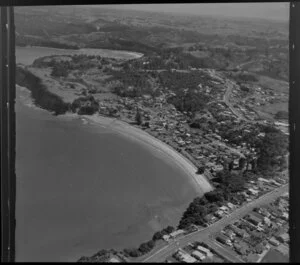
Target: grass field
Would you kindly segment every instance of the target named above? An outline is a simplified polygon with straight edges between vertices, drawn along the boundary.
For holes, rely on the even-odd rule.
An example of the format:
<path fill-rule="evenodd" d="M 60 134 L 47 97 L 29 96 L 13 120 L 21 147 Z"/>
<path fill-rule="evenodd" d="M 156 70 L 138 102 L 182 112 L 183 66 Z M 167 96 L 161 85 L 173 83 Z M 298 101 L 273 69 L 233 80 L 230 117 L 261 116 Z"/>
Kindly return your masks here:
<path fill-rule="evenodd" d="M 287 263 L 289 262 L 289 258 L 278 251 L 274 249 L 270 249 L 270 250 L 266 255 L 261 262 L 264 263 L 279 263 L 284 262 L 282 263 Z"/>

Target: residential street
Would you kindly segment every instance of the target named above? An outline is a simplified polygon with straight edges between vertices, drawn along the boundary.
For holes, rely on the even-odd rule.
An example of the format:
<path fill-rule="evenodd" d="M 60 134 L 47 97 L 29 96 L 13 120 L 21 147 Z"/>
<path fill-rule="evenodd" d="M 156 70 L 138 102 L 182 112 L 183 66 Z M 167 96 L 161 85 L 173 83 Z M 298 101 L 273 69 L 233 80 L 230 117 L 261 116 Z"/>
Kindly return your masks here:
<path fill-rule="evenodd" d="M 161 249 L 144 260 L 142 262 L 161 262 L 165 261 L 167 257 L 171 256 L 177 249 L 185 246 L 189 243 L 195 241 L 205 241 L 213 234 L 219 232 L 222 228 L 231 223 L 243 217 L 254 208 L 262 205 L 267 204 L 274 200 L 281 195 L 289 190 L 289 186 L 290 185 L 286 184 L 270 192 L 247 204 L 236 210 L 210 226 L 199 231 L 194 232 L 169 244 L 168 246 Z M 226 256 L 229 260 L 233 260 L 230 254 Z"/>

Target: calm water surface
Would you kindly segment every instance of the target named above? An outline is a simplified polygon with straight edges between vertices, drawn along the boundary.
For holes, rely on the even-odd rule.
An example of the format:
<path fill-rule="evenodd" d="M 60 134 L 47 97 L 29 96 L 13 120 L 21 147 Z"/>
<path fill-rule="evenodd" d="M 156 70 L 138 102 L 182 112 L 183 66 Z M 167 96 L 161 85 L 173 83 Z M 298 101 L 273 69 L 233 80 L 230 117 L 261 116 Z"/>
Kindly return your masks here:
<path fill-rule="evenodd" d="M 113 248 L 118 249 L 137 246 L 151 237 L 154 232 L 169 224 L 177 224 L 183 210 L 197 194 L 185 173 L 171 163 L 158 158 L 158 156 L 141 145 L 101 127 L 86 123 L 79 119 L 73 119 L 63 116 L 55 117 L 45 111 L 31 106 L 27 89 L 18 88 L 16 109 L 17 115 L 17 151 L 16 162 L 17 184 L 17 202 L 16 261 L 74 261 L 83 255 L 90 255 L 103 248 Z M 17 61 L 25 64 L 32 62 L 34 58 L 59 52 L 53 49 L 17 48 Z"/>

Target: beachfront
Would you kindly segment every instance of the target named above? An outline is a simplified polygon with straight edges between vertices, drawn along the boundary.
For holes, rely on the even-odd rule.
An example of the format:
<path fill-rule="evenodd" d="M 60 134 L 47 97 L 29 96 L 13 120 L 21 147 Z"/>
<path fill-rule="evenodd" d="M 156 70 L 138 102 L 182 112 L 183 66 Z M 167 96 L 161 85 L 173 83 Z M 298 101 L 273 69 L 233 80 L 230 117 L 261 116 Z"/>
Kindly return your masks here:
<path fill-rule="evenodd" d="M 159 152 L 162 156 L 162 157 L 172 161 L 175 164 L 181 167 L 181 168 L 190 178 L 193 183 L 202 194 L 213 190 L 212 186 L 209 182 L 204 175 L 196 174 L 197 168 L 186 158 L 176 151 L 171 147 L 163 142 L 140 129 L 130 125 L 125 122 L 119 120 L 114 118 L 105 117 L 100 115 L 95 114 L 93 115 L 84 115 L 82 116 L 96 124 L 106 127 L 123 135 L 135 141 L 138 141 L 147 146 L 151 148 L 151 151 Z M 74 116 L 78 116 L 75 113 Z"/>

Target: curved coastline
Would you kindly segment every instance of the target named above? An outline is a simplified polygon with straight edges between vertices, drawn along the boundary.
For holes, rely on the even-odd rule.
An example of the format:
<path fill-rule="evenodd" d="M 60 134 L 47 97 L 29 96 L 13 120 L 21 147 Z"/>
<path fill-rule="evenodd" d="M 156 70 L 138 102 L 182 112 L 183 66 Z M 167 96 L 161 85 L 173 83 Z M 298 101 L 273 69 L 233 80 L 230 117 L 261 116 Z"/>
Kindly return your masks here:
<path fill-rule="evenodd" d="M 113 118 L 103 116 L 99 115 L 80 115 L 66 112 L 63 116 L 76 117 L 83 117 L 87 119 L 97 125 L 104 126 L 112 130 L 121 134 L 126 137 L 128 137 L 135 141 L 138 141 L 154 151 L 159 152 L 162 156 L 178 166 L 189 176 L 191 181 L 195 186 L 197 191 L 200 191 L 201 195 L 214 189 L 208 180 L 204 175 L 196 174 L 197 169 L 195 165 L 187 158 L 178 152 L 167 144 L 148 133 L 139 128 L 133 126 L 123 121 Z M 64 49 L 50 48 L 56 50 L 62 50 Z M 128 52 L 132 54 L 130 55 L 135 54 L 132 52 Z M 143 56 L 143 53 L 138 55 Z M 19 84 L 25 87 L 26 85 Z M 37 47 L 40 48 L 46 48 L 44 47 Z M 79 50 L 74 50 L 77 52 Z"/>
<path fill-rule="evenodd" d="M 41 46 L 16 46 L 20 49 L 37 49 L 43 51 L 43 50 L 48 51 L 50 50 L 54 52 L 59 52 L 59 54 L 70 55 L 75 54 L 98 55 L 102 57 L 106 57 L 113 58 L 113 57 L 127 59 L 136 59 L 144 56 L 144 54 L 137 52 L 122 50 L 113 50 L 101 48 L 98 49 L 92 48 L 68 49 L 61 48 L 57 48 Z"/>
<path fill-rule="evenodd" d="M 95 124 L 103 126 L 132 139 L 132 140 L 137 141 L 151 148 L 155 151 L 160 151 L 164 158 L 166 158 L 174 163 L 178 166 L 188 175 L 198 191 L 200 191 L 201 195 L 214 189 L 213 187 L 204 175 L 196 174 L 197 169 L 195 165 L 189 160 L 170 146 L 146 132 L 141 129 L 135 127 L 123 121 L 119 120 L 115 118 L 111 118 L 99 115 L 80 115 L 74 114 L 74 116 L 83 117 Z"/>

